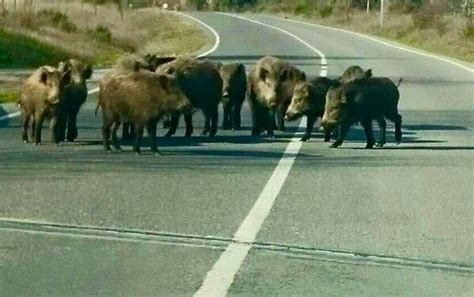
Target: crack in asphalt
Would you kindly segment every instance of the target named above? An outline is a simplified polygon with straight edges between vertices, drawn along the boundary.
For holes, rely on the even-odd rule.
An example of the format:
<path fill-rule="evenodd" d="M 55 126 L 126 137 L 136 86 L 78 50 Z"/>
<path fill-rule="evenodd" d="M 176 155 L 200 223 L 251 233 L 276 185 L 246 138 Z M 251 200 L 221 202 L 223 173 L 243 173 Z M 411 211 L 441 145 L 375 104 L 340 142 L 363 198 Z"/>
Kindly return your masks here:
<path fill-rule="evenodd" d="M 4 218 L 0 218 L 0 230 L 38 234 L 90 238 L 104 240 L 129 241 L 144 243 L 174 245 L 225 250 L 230 243 L 249 246 L 254 250 L 276 253 L 280 255 L 292 258 L 362 265 L 372 265 L 405 268 L 417 268 L 467 274 L 474 274 L 474 265 L 469 263 L 460 263 L 402 257 L 337 250 L 323 249 L 313 247 L 258 241 L 251 242 L 235 240 L 231 238 L 178 233 L 102 226 L 66 224 Z"/>

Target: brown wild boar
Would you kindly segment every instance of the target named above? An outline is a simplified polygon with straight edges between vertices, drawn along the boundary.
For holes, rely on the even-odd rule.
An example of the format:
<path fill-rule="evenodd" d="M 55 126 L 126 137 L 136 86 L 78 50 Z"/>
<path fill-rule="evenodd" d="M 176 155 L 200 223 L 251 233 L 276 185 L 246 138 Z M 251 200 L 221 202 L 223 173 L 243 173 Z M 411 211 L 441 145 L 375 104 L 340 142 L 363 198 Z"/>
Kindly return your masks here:
<path fill-rule="evenodd" d="M 123 70 L 135 70 L 133 71 L 147 70 L 155 73 L 156 68 L 161 65 L 172 61 L 176 59 L 176 57 L 159 57 L 153 54 L 146 54 L 143 59 L 138 57 L 134 55 L 126 55 L 119 60 L 118 64 L 118 68 L 121 68 Z M 126 140 L 135 139 L 134 127 L 133 123 L 127 122 L 122 123 L 122 140 Z M 169 128 L 169 124 L 165 127 L 165 123 L 170 123 L 170 116 L 165 114 L 164 119 L 164 128 L 168 128 Z"/>
<path fill-rule="evenodd" d="M 284 61 L 278 58 L 270 56 L 266 56 L 257 61 L 256 67 L 249 73 L 248 84 L 248 90 L 249 102 L 252 113 L 252 135 L 260 135 L 263 131 L 267 130 L 267 136 L 274 137 L 275 121 L 275 114 L 278 113 L 278 125 L 281 130 L 285 129 L 283 118 L 290 103 L 294 87 L 297 83 L 306 81 L 306 77 L 305 73 Z"/>
<path fill-rule="evenodd" d="M 104 145 L 105 150 L 110 151 L 109 137 L 112 136 L 112 144 L 116 150 L 121 150 L 118 141 L 116 132 L 122 121 L 131 121 L 135 125 L 136 141 L 135 139 L 134 151 L 139 154 L 145 125 L 151 141 L 151 151 L 158 153 L 156 138 L 157 121 L 164 115 L 173 112 L 186 112 L 191 109 L 191 103 L 182 91 L 178 81 L 178 77 L 164 74 L 159 74 L 146 71 L 123 71 L 113 70 L 100 81 L 100 86 L 98 106 L 102 107 L 103 119 L 103 124 L 102 129 Z"/>
<path fill-rule="evenodd" d="M 59 115 L 58 119 L 59 123 L 59 137 L 62 142 L 66 138 L 69 143 L 73 141 L 78 137 L 77 124 L 77 116 L 81 107 L 86 100 L 88 94 L 87 89 L 86 80 L 90 78 L 92 74 L 92 66 L 89 64 L 86 65 L 80 61 L 75 59 L 71 59 L 65 62 L 66 66 L 71 72 L 71 78 L 69 83 L 65 86 L 64 93 L 64 99 L 59 106 Z M 67 135 L 65 134 L 67 129 Z"/>
<path fill-rule="evenodd" d="M 222 104 L 223 108 L 223 122 L 222 127 L 224 130 L 229 129 L 239 130 L 241 126 L 241 108 L 246 96 L 247 82 L 246 70 L 244 65 L 240 63 L 232 63 L 228 64 L 219 64 L 218 68 L 223 82 Z"/>
<path fill-rule="evenodd" d="M 51 66 L 43 66 L 38 69 L 29 77 L 25 81 L 22 86 L 18 103 L 20 105 L 23 129 L 22 138 L 24 142 L 28 142 L 28 129 L 31 121 L 32 133 L 31 137 L 38 146 L 41 142 L 41 136 L 43 121 L 48 118 L 51 118 L 52 137 L 53 141 L 59 145 L 60 140 L 58 119 L 59 106 L 62 102 L 64 98 L 64 92 L 65 86 L 69 83 L 71 76 L 70 70 L 63 64 L 59 69 Z"/>
<path fill-rule="evenodd" d="M 398 86 L 401 81 L 401 78 L 397 86 L 389 78 L 377 77 L 372 77 L 368 78 L 361 78 L 334 88 L 330 88 L 327 94 L 325 109 L 321 125 L 327 133 L 337 127 L 339 129 L 337 139 L 330 147 L 335 148 L 341 145 L 351 125 L 360 121 L 364 129 L 367 140 L 366 148 L 372 148 L 375 144 L 372 129 L 372 120 L 377 120 L 381 129 L 381 137 L 377 146 L 382 147 L 386 142 L 385 136 L 386 126 L 385 117 L 395 123 L 395 139 L 397 143 L 401 142 L 402 134 L 401 130 L 402 118 L 398 112 L 398 107 L 399 95 Z"/>
<path fill-rule="evenodd" d="M 216 64 L 207 60 L 202 61 L 192 58 L 180 58 L 156 68 L 158 73 L 178 74 L 178 82 L 181 88 L 192 104 L 193 108 L 202 110 L 205 118 L 205 126 L 202 135 L 214 136 L 217 132 L 218 110 L 218 106 L 221 101 L 222 93 L 222 81 Z M 171 116 L 171 125 L 169 130 L 166 135 L 167 137 L 174 135 L 178 126 L 180 114 L 175 112 Z M 192 120 L 192 110 L 184 114 L 186 125 L 186 129 L 185 136 L 190 137 L 193 131 Z"/>

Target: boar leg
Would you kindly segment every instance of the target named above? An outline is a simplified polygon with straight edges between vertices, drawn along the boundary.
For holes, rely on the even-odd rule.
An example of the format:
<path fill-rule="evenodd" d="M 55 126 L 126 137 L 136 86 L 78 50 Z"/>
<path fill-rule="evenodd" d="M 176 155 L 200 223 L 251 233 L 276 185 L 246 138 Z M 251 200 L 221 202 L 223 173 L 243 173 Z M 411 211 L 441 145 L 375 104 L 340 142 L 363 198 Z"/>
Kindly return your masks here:
<path fill-rule="evenodd" d="M 252 119 L 252 136 L 259 136 L 262 130 L 262 125 L 261 121 L 263 120 L 264 116 L 264 110 L 259 104 L 255 103 L 251 105 Z"/>
<path fill-rule="evenodd" d="M 370 119 L 364 119 L 361 123 L 364 129 L 367 141 L 365 149 L 370 149 L 374 147 L 375 141 L 373 134 L 372 125 L 372 120 Z"/>
<path fill-rule="evenodd" d="M 174 135 L 178 126 L 179 122 L 180 113 L 172 113 L 171 116 L 170 126 L 168 131 L 165 135 L 165 137 L 170 137 Z M 188 129 L 187 126 L 186 129 Z M 186 115 L 185 116 L 186 118 Z"/>
<path fill-rule="evenodd" d="M 185 136 L 190 138 L 193 133 L 193 127 L 192 116 L 192 112 L 188 113 L 187 112 L 184 116 L 185 124 L 186 127 Z"/>
<path fill-rule="evenodd" d="M 223 105 L 223 117 L 222 128 L 223 130 L 227 130 L 231 128 L 232 119 L 231 118 L 232 109 L 232 105 L 230 102 L 225 105 Z"/>
<path fill-rule="evenodd" d="M 267 133 L 267 137 L 274 138 L 274 129 L 276 128 L 275 125 L 275 111 L 273 110 L 269 110 L 268 115 L 268 122 Z"/>
<path fill-rule="evenodd" d="M 69 115 L 67 122 L 68 122 L 67 126 L 67 140 L 68 142 L 72 142 L 76 139 L 78 135 L 77 124 L 77 113 L 73 112 Z"/>
<path fill-rule="evenodd" d="M 304 142 L 310 139 L 314 124 L 317 118 L 318 117 L 312 116 L 308 116 L 307 118 L 307 122 L 305 134 L 304 135 L 300 140 Z"/>
<path fill-rule="evenodd" d="M 66 116 L 61 114 L 56 117 L 56 122 L 57 128 L 55 134 L 56 132 L 56 137 L 58 138 L 59 142 L 61 142 L 65 140 L 66 128 Z"/>
<path fill-rule="evenodd" d="M 61 121 L 58 116 L 55 116 L 51 118 L 50 126 L 51 124 L 52 137 L 51 137 L 53 142 L 55 142 L 59 147 L 59 143 L 61 142 L 61 131 L 62 129 L 61 125 Z"/>
<path fill-rule="evenodd" d="M 36 126 L 36 122 L 34 117 L 32 117 L 31 130 L 31 139 L 34 140 L 35 138 Z"/>
<path fill-rule="evenodd" d="M 22 126 L 23 124 L 22 140 L 26 143 L 28 143 L 28 130 L 30 119 L 31 118 L 29 114 L 26 114 L 23 110 L 22 112 Z"/>
<path fill-rule="evenodd" d="M 277 113 L 277 124 L 278 130 L 283 131 L 285 130 L 285 127 L 284 118 L 289 105 L 290 104 L 282 104 L 278 109 L 276 115 Z"/>
<path fill-rule="evenodd" d="M 42 113 L 40 114 L 35 115 L 35 133 L 34 137 L 35 141 L 35 144 L 38 145 L 41 143 L 41 137 L 42 127 L 44 119 L 44 115 Z"/>
<path fill-rule="evenodd" d="M 241 126 L 241 113 L 242 103 L 238 103 L 233 106 L 232 114 L 233 112 L 232 120 L 233 130 L 240 130 Z"/>
<path fill-rule="evenodd" d="M 330 148 L 336 148 L 340 146 L 343 142 L 346 135 L 350 127 L 350 124 L 344 123 L 346 124 L 340 124 L 337 129 L 338 129 L 337 135 L 337 139 L 331 146 L 330 144 Z"/>
<path fill-rule="evenodd" d="M 384 117 L 382 115 L 381 117 L 377 117 L 377 121 L 379 125 L 380 129 L 380 139 L 378 143 L 375 145 L 378 147 L 382 147 L 385 145 L 386 141 L 386 121 Z"/>
<path fill-rule="evenodd" d="M 104 113 L 102 130 L 103 138 L 103 145 L 105 150 L 107 151 L 111 151 L 109 140 L 110 140 L 110 129 L 114 122 L 115 121 Z"/>
<path fill-rule="evenodd" d="M 151 151 L 156 154 L 160 154 L 160 153 L 157 147 L 156 133 L 157 131 L 157 120 L 149 120 L 146 126 L 147 132 L 148 134 L 150 139 L 150 143 Z"/>
<path fill-rule="evenodd" d="M 117 131 L 121 123 L 120 120 L 117 120 L 113 122 L 112 127 L 111 133 L 112 139 L 112 144 L 115 150 L 118 151 L 122 151 L 121 147 L 120 147 L 117 135 Z"/>
<path fill-rule="evenodd" d="M 218 111 L 217 106 L 211 110 L 210 118 L 211 124 L 210 131 L 210 135 L 208 136 L 212 137 L 215 136 L 217 132 L 218 120 Z"/>
<path fill-rule="evenodd" d="M 130 122 L 128 121 L 124 121 L 122 125 L 122 141 L 125 141 L 129 139 L 130 135 Z"/>
<path fill-rule="evenodd" d="M 402 133 L 401 129 L 402 119 L 401 115 L 397 114 L 395 117 L 394 121 L 395 125 L 395 139 L 397 144 L 399 144 L 401 142 L 402 138 Z"/>
<path fill-rule="evenodd" d="M 144 124 L 140 122 L 136 122 L 138 123 L 135 123 L 135 130 L 136 138 L 134 147 L 134 151 L 138 154 L 140 154 L 141 150 L 140 150 L 142 142 L 144 130 Z"/>

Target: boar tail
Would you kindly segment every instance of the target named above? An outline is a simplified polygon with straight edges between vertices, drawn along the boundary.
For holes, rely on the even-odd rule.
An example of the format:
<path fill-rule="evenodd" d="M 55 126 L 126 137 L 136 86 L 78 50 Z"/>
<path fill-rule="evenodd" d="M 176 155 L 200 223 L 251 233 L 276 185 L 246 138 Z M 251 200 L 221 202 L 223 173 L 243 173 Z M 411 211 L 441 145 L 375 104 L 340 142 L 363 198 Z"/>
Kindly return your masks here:
<path fill-rule="evenodd" d="M 396 86 L 398 88 L 403 80 L 403 78 L 400 78 Z"/>

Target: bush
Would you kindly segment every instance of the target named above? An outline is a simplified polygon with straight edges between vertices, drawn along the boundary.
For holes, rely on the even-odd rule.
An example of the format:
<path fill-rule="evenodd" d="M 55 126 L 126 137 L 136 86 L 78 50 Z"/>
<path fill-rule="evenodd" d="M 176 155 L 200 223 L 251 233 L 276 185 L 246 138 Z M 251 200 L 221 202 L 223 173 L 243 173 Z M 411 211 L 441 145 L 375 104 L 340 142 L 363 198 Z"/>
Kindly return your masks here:
<path fill-rule="evenodd" d="M 36 16 L 35 11 L 27 9 L 29 10 L 24 10 L 19 13 L 18 16 L 18 20 L 21 26 L 31 29 L 35 29 L 37 24 L 37 20 Z"/>
<path fill-rule="evenodd" d="M 333 11 L 333 7 L 329 5 L 325 5 L 327 6 L 323 6 L 319 11 L 320 16 L 323 18 L 329 17 L 332 13 Z"/>
<path fill-rule="evenodd" d="M 76 25 L 69 20 L 68 16 L 60 12 L 56 11 L 52 9 L 43 9 L 38 12 L 38 17 L 46 22 L 60 29 L 61 30 L 71 33 L 71 32 L 75 32 L 78 30 L 77 29 Z"/>
<path fill-rule="evenodd" d="M 468 24 L 463 30 L 462 28 L 461 34 L 460 34 L 462 38 L 469 40 L 474 40 L 474 25 L 472 24 Z"/>
<path fill-rule="evenodd" d="M 88 28 L 87 33 L 95 39 L 99 41 L 104 42 L 110 43 L 112 40 L 112 34 L 109 28 L 106 25 L 98 24 L 95 29 L 89 29 Z"/>
<path fill-rule="evenodd" d="M 307 2 L 300 2 L 295 6 L 294 11 L 294 13 L 297 15 L 306 15 L 306 16 L 310 15 L 313 9 L 311 6 L 311 4 Z"/>

